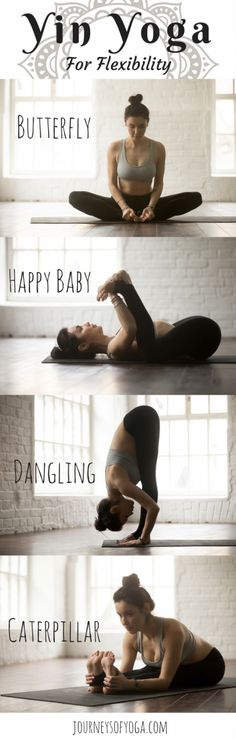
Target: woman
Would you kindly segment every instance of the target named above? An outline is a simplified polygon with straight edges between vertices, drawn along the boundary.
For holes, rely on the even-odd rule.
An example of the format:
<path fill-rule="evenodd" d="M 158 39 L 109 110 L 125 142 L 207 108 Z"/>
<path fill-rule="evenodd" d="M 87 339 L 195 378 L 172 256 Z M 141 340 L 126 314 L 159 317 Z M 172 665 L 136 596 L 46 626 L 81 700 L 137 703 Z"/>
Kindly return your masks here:
<path fill-rule="evenodd" d="M 215 685 L 222 679 L 225 669 L 224 659 L 218 650 L 202 638 L 194 634 L 182 623 L 178 620 L 152 615 L 155 605 L 149 593 L 140 586 L 138 576 L 133 574 L 122 579 L 122 587 L 116 591 L 113 597 L 117 613 L 127 633 L 124 637 L 122 659 L 120 671 L 114 665 L 115 657 L 112 652 L 95 652 L 89 659 L 87 665 L 88 672 L 86 679 L 90 691 L 107 693 L 132 692 L 136 693 L 165 691 L 169 688 L 195 688 Z M 134 662 L 140 654 L 145 667 L 133 671 Z"/>
<path fill-rule="evenodd" d="M 125 539 L 118 542 L 123 546 L 142 546 L 150 543 L 150 534 L 154 526 L 159 510 L 157 503 L 158 494 L 156 480 L 156 467 L 158 451 L 160 422 L 158 415 L 152 407 L 146 406 L 139 406 L 126 414 L 123 420 L 115 431 L 107 457 L 105 475 L 108 497 L 101 500 L 97 508 L 98 516 L 95 522 L 95 528 L 101 532 L 107 528 L 113 531 L 120 530 L 133 511 L 134 501 L 138 502 L 141 507 L 139 524 L 137 530 Z M 140 480 L 142 484 L 142 489 L 136 486 Z"/>
<path fill-rule="evenodd" d="M 185 192 L 161 198 L 165 165 L 165 149 L 162 143 L 149 139 L 145 135 L 149 120 L 149 110 L 142 102 L 142 95 L 138 94 L 129 98 L 129 104 L 125 109 L 124 118 L 128 135 L 125 140 L 113 142 L 110 146 L 108 152 L 108 183 L 111 196 L 110 198 L 87 192 L 72 192 L 69 196 L 69 201 L 72 206 L 85 213 L 105 221 L 113 221 L 145 222 L 165 220 L 170 217 L 183 214 L 201 205 L 202 201 L 200 193 L 196 192 Z"/>
<path fill-rule="evenodd" d="M 72 358 L 90 359 L 95 357 L 96 353 L 103 353 L 112 359 L 154 362 L 159 362 L 178 359 L 203 360 L 209 358 L 217 349 L 221 340 L 221 331 L 217 323 L 208 317 L 196 316 L 186 318 L 171 324 L 165 321 L 153 321 L 147 311 L 136 291 L 128 274 L 123 269 L 108 279 L 98 290 L 98 300 L 103 301 L 110 298 L 121 327 L 115 336 L 108 336 L 103 333 L 102 327 L 90 323 L 61 329 L 57 337 L 58 347 L 54 347 L 51 354 L 55 359 Z"/>

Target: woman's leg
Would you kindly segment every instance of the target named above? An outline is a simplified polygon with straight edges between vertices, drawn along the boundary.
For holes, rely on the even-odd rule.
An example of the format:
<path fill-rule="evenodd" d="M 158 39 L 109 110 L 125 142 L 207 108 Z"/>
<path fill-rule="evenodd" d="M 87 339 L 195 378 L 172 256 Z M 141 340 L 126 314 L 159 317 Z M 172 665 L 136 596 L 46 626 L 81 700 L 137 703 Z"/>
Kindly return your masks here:
<path fill-rule="evenodd" d="M 124 418 L 124 425 L 126 430 L 134 438 L 141 483 L 142 483 L 142 488 L 156 503 L 158 496 L 158 492 L 156 480 L 156 468 L 158 453 L 160 426 L 159 416 L 155 410 L 149 406 L 139 406 L 128 413 Z M 138 539 L 141 535 L 144 526 L 146 515 L 146 510 L 141 507 L 139 526 L 132 537 Z"/>
<path fill-rule="evenodd" d="M 217 649 L 213 648 L 206 658 L 199 662 L 180 665 L 177 670 L 172 682 L 169 688 L 180 687 L 202 687 L 217 684 L 223 677 L 225 670 L 225 665 L 223 657 Z"/>
<path fill-rule="evenodd" d="M 186 213 L 198 207 L 202 204 L 202 195 L 198 192 L 185 192 L 163 197 L 162 196 L 159 200 L 154 209 L 155 215 L 155 220 L 165 220 L 174 216 L 181 215 Z"/>
<path fill-rule="evenodd" d="M 84 191 L 75 191 L 70 193 L 69 197 L 69 201 L 72 206 L 78 210 L 82 211 L 82 212 L 100 219 L 104 221 L 110 221 L 114 222 L 122 220 L 122 211 L 113 198 L 105 197 L 92 193 Z"/>
<path fill-rule="evenodd" d="M 170 360 L 182 357 L 187 357 L 193 359 L 203 360 L 211 356 L 215 352 L 219 345 L 221 340 L 221 331 L 219 326 L 216 322 L 209 318 L 201 316 L 193 316 L 182 320 L 175 323 L 173 328 L 163 336 L 156 339 L 155 351 L 151 361 L 159 361 Z"/>

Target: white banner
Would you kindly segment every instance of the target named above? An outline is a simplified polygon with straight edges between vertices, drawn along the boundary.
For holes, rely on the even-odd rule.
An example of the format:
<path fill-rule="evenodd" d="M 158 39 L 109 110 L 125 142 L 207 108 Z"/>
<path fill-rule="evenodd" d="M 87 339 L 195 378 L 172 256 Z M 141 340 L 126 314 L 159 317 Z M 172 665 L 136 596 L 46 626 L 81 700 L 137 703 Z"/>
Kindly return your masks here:
<path fill-rule="evenodd" d="M 96 737 L 112 737 L 117 736 L 122 739 L 141 736 L 154 737 L 168 737 L 168 739 L 205 739 L 208 735 L 218 739 L 235 739 L 236 720 L 232 714 L 178 714 L 172 713 L 167 715 L 159 713 L 142 714 L 142 705 L 140 700 L 140 713 L 135 715 L 130 713 L 121 714 L 111 713 L 84 713 L 78 714 L 74 713 L 34 714 L 3 714 L 0 718 L 0 726 L 1 736 L 8 739 L 13 739 L 17 737 L 24 737 L 24 739 L 42 739 L 42 735 L 48 738 L 53 737 L 57 739 L 79 739 L 79 737 L 90 739 Z"/>
<path fill-rule="evenodd" d="M 14 0 L 2 3 L 0 35 L 1 78 L 78 78 L 81 73 L 93 78 L 125 79 L 130 78 L 186 78 L 190 79 L 215 78 L 233 78 L 235 74 L 235 45 L 236 5 L 235 0 L 225 0 L 223 5 L 212 0 L 187 0 L 163 3 L 151 0 L 83 0 L 73 3 L 69 2 L 57 3 L 52 0 Z"/>

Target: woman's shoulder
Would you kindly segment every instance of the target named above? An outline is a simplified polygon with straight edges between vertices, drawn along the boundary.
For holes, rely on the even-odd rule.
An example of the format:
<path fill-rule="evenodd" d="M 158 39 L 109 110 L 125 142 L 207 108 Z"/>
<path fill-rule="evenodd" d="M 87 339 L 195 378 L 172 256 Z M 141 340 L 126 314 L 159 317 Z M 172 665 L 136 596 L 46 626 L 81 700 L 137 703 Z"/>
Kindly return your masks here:
<path fill-rule="evenodd" d="M 159 156 L 164 155 L 165 153 L 165 147 L 163 143 L 157 140 L 151 139 L 149 139 L 149 141 L 155 150 L 156 154 Z"/>
<path fill-rule="evenodd" d="M 175 634 L 184 632 L 185 627 L 181 622 L 176 619 L 166 617 L 168 618 L 162 618 L 162 620 L 163 632 L 166 637 L 169 634 Z"/>
<path fill-rule="evenodd" d="M 119 140 L 111 142 L 108 148 L 108 153 L 115 153 L 119 152 L 120 148 L 122 144 L 122 140 Z"/>
<path fill-rule="evenodd" d="M 123 639 L 123 646 L 130 649 L 135 650 L 133 651 L 137 652 L 137 645 L 138 635 L 137 633 L 133 634 L 126 632 Z"/>

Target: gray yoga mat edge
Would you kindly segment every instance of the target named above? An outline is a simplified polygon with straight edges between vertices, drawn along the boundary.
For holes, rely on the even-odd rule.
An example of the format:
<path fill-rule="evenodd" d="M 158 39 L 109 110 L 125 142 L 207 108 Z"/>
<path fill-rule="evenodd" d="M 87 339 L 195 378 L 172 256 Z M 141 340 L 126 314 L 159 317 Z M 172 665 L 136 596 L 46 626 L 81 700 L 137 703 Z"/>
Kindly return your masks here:
<path fill-rule="evenodd" d="M 236 546 L 236 539 L 229 540 L 217 539 L 204 540 L 206 539 L 188 539 L 190 540 L 182 539 L 167 539 L 163 540 L 159 540 L 153 540 L 150 544 L 142 545 L 144 549 L 155 547 L 174 547 L 211 546 L 215 546 L 219 547 L 228 546 Z M 112 539 L 110 540 L 103 540 L 102 547 L 105 548 L 115 548 L 119 549 L 124 548 L 117 541 Z"/>
<path fill-rule="evenodd" d="M 90 225 L 113 225 L 137 226 L 137 223 L 124 221 L 104 221 L 100 219 L 90 218 L 82 218 L 74 216 L 35 216 L 30 219 L 30 224 L 67 224 Z M 218 214 L 214 216 L 202 216 L 198 215 L 186 217 L 182 216 L 177 218 L 171 218 L 161 221 L 150 222 L 148 225 L 152 225 L 164 223 L 216 223 L 232 223 L 236 222 L 236 216 L 219 216 Z M 145 224 L 139 224 L 143 226 Z"/>
<path fill-rule="evenodd" d="M 113 695 L 104 695 L 100 693 L 89 694 L 86 687 L 77 687 L 23 692 L 2 694 L 5 697 L 26 699 L 27 700 L 36 700 L 48 702 L 56 702 L 65 704 L 86 706 L 91 707 L 116 703 L 128 702 L 138 700 L 147 700 L 152 698 L 156 699 L 166 697 L 170 695 L 183 695 L 189 693 L 207 692 L 231 688 L 236 688 L 236 678 L 224 678 L 221 682 L 213 686 L 209 686 L 197 688 L 187 687 L 189 688 L 175 688 L 160 692 L 140 693 L 128 693 Z"/>
<path fill-rule="evenodd" d="M 84 360 L 70 359 L 55 359 L 49 355 L 40 362 L 45 364 L 54 363 L 58 364 L 85 365 L 94 366 L 102 364 L 108 365 L 112 364 L 120 366 L 127 364 L 146 364 L 146 361 L 135 363 L 130 360 L 121 361 L 112 359 L 105 357 Z M 236 355 L 217 355 L 208 359 L 200 361 L 194 360 L 169 360 L 153 363 L 150 364 L 154 364 L 177 366 L 190 365 L 190 366 L 210 364 L 236 364 Z"/>

